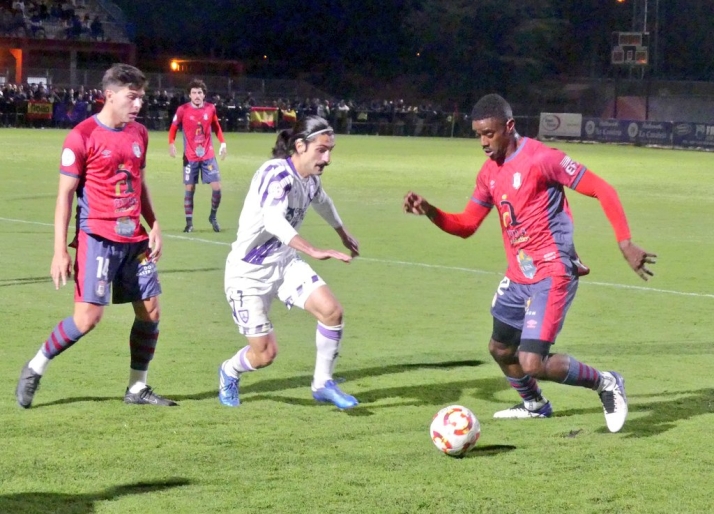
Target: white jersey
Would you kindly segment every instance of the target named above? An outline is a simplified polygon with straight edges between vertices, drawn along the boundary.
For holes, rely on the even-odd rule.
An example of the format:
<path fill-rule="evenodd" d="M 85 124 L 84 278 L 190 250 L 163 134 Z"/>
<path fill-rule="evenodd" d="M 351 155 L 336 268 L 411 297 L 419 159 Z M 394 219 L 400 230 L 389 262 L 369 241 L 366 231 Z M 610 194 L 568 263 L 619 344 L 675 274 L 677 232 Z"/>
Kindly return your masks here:
<path fill-rule="evenodd" d="M 296 251 L 287 245 L 298 232 L 302 224 L 308 207 L 312 204 L 316 211 L 334 228 L 342 227 L 342 223 L 329 196 L 323 190 L 319 176 L 313 175 L 303 179 L 297 172 L 289 159 L 273 159 L 266 162 L 258 169 L 253 178 L 240 215 L 237 236 L 227 260 L 226 277 L 249 276 L 276 264 L 296 257 Z"/>

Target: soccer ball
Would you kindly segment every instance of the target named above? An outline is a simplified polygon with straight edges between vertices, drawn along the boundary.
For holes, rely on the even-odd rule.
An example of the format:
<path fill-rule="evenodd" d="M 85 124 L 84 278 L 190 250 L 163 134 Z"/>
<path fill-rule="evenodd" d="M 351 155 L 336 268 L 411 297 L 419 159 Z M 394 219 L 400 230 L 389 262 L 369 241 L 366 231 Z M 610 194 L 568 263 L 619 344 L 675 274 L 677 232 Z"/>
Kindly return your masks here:
<path fill-rule="evenodd" d="M 452 405 L 441 409 L 433 418 L 430 428 L 430 434 L 433 442 L 438 449 L 448 455 L 457 457 L 462 456 L 474 447 L 480 436 L 480 424 L 473 412 L 467 408 L 459 405 Z"/>

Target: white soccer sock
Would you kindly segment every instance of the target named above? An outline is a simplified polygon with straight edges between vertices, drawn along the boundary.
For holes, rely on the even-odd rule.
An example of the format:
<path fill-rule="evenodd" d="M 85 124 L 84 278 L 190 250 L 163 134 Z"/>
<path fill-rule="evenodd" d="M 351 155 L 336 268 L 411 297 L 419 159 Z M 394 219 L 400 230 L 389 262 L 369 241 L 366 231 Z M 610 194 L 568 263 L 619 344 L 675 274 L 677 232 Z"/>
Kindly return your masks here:
<path fill-rule="evenodd" d="M 251 346 L 245 346 L 240 350 L 231 358 L 225 361 L 222 365 L 223 370 L 229 377 L 238 378 L 241 373 L 253 371 L 256 369 L 251 364 L 248 358 L 247 353 Z"/>
<path fill-rule="evenodd" d="M 339 353 L 344 324 L 333 326 L 327 326 L 318 321 L 316 333 L 316 342 L 317 352 L 315 369 L 312 386 L 313 391 L 322 388 L 328 380 L 332 379 L 335 364 Z"/>
<path fill-rule="evenodd" d="M 134 394 L 138 393 L 146 387 L 146 382 L 148 373 L 148 369 L 143 371 L 139 370 L 130 369 L 130 375 L 128 387 L 129 388 L 129 392 Z"/>
<path fill-rule="evenodd" d="M 29 362 L 28 366 L 36 373 L 40 375 L 44 375 L 47 367 L 51 361 L 46 357 L 41 348 L 35 356 Z"/>

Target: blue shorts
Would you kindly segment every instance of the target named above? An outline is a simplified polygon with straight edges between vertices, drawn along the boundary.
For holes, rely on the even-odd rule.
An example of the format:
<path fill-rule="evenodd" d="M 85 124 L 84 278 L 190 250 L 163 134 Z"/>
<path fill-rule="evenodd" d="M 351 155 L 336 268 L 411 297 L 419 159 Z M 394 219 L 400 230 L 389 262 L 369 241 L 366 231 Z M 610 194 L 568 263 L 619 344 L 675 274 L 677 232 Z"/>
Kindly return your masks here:
<path fill-rule="evenodd" d="M 148 259 L 149 252 L 147 240 L 135 243 L 118 243 L 79 231 L 77 238 L 77 251 L 74 265 L 75 287 L 75 301 L 107 306 L 111 292 L 112 303 L 127 303 L 151 298 L 161 293 L 156 264 Z"/>
<path fill-rule="evenodd" d="M 189 161 L 184 154 L 183 166 L 183 183 L 186 185 L 194 185 L 198 183 L 199 175 L 200 171 L 201 182 L 205 184 L 220 181 L 220 176 L 218 164 L 215 157 L 201 161 Z"/>
<path fill-rule="evenodd" d="M 493 317 L 506 324 L 522 331 L 521 339 L 539 340 L 554 343 L 556 338 L 564 323 L 566 314 L 575 296 L 578 285 L 578 277 L 549 277 L 534 284 L 521 284 L 513 282 L 507 277 L 500 282 L 492 303 L 491 313 Z"/>

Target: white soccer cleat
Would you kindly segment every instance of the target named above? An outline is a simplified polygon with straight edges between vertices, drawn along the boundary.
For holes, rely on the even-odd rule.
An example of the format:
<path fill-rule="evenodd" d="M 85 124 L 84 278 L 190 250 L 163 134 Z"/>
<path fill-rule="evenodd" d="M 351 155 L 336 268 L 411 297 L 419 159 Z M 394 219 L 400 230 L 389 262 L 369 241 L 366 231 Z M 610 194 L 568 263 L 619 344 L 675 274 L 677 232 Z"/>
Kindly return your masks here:
<path fill-rule="evenodd" d="M 614 433 L 620 431 L 624 424 L 628 413 L 628 406 L 624 383 L 624 378 L 618 373 L 613 371 L 611 372 L 602 372 L 602 376 L 605 383 L 602 390 L 599 394 L 603 406 L 607 427 L 609 431 Z"/>
<path fill-rule="evenodd" d="M 552 416 L 552 407 L 550 403 L 547 399 L 543 398 L 539 401 L 529 401 L 518 404 L 508 409 L 496 412 L 493 416 L 494 418 L 509 419 L 542 418 L 546 418 Z"/>

